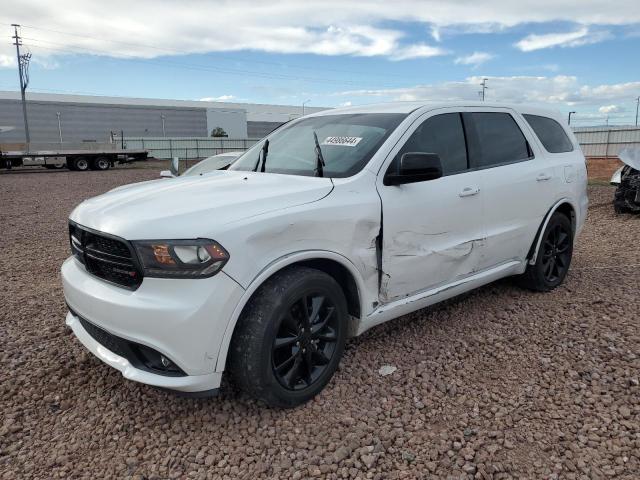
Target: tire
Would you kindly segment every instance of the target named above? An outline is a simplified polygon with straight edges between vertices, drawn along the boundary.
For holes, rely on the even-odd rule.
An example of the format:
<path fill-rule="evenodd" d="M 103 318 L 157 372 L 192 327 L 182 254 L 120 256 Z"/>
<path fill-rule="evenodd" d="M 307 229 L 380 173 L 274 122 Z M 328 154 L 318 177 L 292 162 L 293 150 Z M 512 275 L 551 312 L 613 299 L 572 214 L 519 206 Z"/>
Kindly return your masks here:
<path fill-rule="evenodd" d="M 106 157 L 99 157 L 94 159 L 93 159 L 90 164 L 90 168 L 93 170 L 99 170 L 104 171 L 109 169 L 111 165 L 110 160 Z"/>
<path fill-rule="evenodd" d="M 320 392 L 330 380 L 337 368 L 344 349 L 347 332 L 348 311 L 344 294 L 338 283 L 330 276 L 319 270 L 303 267 L 290 267 L 269 278 L 255 293 L 245 308 L 238 322 L 232 339 L 229 356 L 231 379 L 241 390 L 272 407 L 291 408 L 308 401 Z"/>
<path fill-rule="evenodd" d="M 542 235 L 542 239 L 535 264 L 528 264 L 525 273 L 518 278 L 518 283 L 523 287 L 531 290 L 543 292 L 550 291 L 562 284 L 565 278 L 571 263 L 573 248 L 573 233 L 570 219 L 564 214 L 560 212 L 555 212 L 549 221 Z"/>
<path fill-rule="evenodd" d="M 89 170 L 90 166 L 90 164 L 88 160 L 84 157 L 79 157 L 77 158 L 71 159 L 70 164 L 70 170 L 79 171 L 85 171 Z"/>

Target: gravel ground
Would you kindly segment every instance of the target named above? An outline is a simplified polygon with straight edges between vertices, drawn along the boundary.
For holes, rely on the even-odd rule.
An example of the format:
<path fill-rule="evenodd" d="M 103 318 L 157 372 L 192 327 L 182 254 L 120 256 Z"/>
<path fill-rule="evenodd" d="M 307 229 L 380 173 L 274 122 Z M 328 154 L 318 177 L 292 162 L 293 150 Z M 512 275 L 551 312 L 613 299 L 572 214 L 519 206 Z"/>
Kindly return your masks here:
<path fill-rule="evenodd" d="M 640 478 L 640 351 L 638 278 L 640 217 L 614 215 L 611 205 L 612 187 L 590 187 L 591 208 L 589 219 L 575 251 L 573 266 L 564 285 L 548 295 L 521 291 L 509 281 L 501 281 L 445 305 L 408 315 L 349 341 L 340 369 L 324 393 L 307 405 L 288 411 L 270 410 L 227 388 L 215 399 L 188 399 L 128 381 L 88 353 L 64 326 L 65 307 L 59 276 L 60 263 L 68 256 L 67 215 L 79 201 L 119 185 L 158 177 L 152 169 L 118 169 L 107 172 L 57 172 L 0 174 L 1 306 L 0 359 L 5 370 L 0 382 L 0 478 L 322 478 Z M 398 369 L 384 376 L 378 370 L 386 364 Z"/>

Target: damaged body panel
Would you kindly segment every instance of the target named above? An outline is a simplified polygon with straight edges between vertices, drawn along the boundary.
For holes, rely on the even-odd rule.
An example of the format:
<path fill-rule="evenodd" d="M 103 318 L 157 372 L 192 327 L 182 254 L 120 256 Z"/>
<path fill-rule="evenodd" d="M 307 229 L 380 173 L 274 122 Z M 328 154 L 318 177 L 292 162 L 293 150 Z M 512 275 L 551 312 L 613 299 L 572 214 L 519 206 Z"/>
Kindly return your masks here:
<path fill-rule="evenodd" d="M 619 157 L 626 164 L 613 176 L 617 179 L 612 178 L 612 184 L 618 184 L 614 196 L 614 208 L 617 213 L 640 213 L 640 149 L 625 149 L 620 152 Z"/>
<path fill-rule="evenodd" d="M 459 193 L 478 180 L 473 173 L 445 177 L 433 182 L 425 189 L 426 184 L 418 183 L 380 190 L 384 215 L 384 233 L 382 245 L 382 279 L 380 291 L 380 302 L 386 303 L 473 273 L 478 269 L 482 259 L 485 234 L 482 219 L 482 200 L 480 196 L 460 197 Z M 437 208 L 441 204 L 446 204 L 447 208 Z"/>

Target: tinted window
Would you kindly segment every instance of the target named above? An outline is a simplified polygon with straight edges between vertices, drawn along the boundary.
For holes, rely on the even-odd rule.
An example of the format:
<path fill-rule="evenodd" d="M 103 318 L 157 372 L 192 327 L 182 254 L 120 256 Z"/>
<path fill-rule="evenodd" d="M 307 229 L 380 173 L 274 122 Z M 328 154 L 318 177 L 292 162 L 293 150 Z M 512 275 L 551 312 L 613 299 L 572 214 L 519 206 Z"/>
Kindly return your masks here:
<path fill-rule="evenodd" d="M 560 153 L 573 151 L 573 146 L 570 140 L 566 134 L 562 126 L 556 121 L 550 118 L 534 115 L 523 115 L 538 137 L 547 151 L 551 153 Z"/>
<path fill-rule="evenodd" d="M 412 152 L 435 153 L 439 155 L 442 162 L 444 175 L 456 173 L 466 170 L 468 167 L 464 133 L 459 113 L 450 113 L 431 117 L 419 126 L 402 148 L 394 160 L 391 168 L 396 168 L 402 153 Z"/>
<path fill-rule="evenodd" d="M 530 151 L 526 139 L 512 116 L 506 113 L 475 113 L 465 114 L 465 119 L 472 119 L 475 134 L 470 142 L 470 152 L 474 166 L 479 167 L 487 167 L 525 160 L 531 157 Z"/>

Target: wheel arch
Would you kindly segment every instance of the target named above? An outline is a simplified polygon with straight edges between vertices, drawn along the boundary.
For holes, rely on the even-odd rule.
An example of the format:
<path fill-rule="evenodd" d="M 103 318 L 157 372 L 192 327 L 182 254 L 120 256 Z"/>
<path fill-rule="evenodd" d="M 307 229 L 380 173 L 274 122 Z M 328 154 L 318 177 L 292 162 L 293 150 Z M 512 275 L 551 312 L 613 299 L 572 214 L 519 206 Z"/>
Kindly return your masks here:
<path fill-rule="evenodd" d="M 272 262 L 259 273 L 249 284 L 237 305 L 228 323 L 218 352 L 216 364 L 216 373 L 225 370 L 231 340 L 238 321 L 244 309 L 254 294 L 264 282 L 285 268 L 298 265 L 318 269 L 333 277 L 341 287 L 345 295 L 351 322 L 347 330 L 350 335 L 355 335 L 362 313 L 363 295 L 365 286 L 361 276 L 355 265 L 342 255 L 328 251 L 304 251 L 282 257 Z"/>
<path fill-rule="evenodd" d="M 544 232 L 551 217 L 557 211 L 565 214 L 570 219 L 572 227 L 572 231 L 575 237 L 577 225 L 577 218 L 576 216 L 577 208 L 570 199 L 564 198 L 559 200 L 549 209 L 537 231 L 529 253 L 527 258 L 529 264 L 535 264 L 539 250 L 542 238 L 542 232 Z"/>

